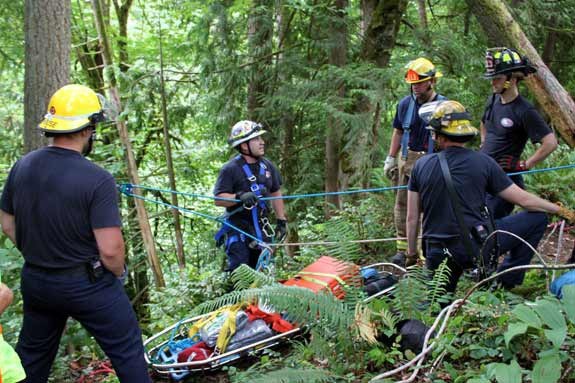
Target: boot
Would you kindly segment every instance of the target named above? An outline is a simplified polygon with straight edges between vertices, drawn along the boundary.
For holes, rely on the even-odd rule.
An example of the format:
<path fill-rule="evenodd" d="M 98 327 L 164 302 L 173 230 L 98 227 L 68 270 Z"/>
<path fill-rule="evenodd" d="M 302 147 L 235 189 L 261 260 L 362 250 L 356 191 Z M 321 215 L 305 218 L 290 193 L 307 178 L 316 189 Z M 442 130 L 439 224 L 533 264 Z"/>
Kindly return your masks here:
<path fill-rule="evenodd" d="M 409 256 L 406 255 L 405 262 L 405 267 L 409 267 L 417 264 L 418 260 L 418 256 L 417 255 Z"/>
<path fill-rule="evenodd" d="M 391 262 L 401 267 L 406 267 L 406 253 L 403 251 L 399 251 L 391 258 Z"/>

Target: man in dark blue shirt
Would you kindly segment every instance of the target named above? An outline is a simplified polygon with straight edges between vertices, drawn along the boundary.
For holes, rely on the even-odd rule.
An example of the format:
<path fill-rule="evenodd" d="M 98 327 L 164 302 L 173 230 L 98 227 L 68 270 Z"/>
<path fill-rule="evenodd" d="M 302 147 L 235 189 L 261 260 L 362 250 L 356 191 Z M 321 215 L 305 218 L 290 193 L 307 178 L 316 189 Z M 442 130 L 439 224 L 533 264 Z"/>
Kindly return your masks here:
<path fill-rule="evenodd" d="M 126 275 L 124 248 L 115 182 L 111 174 L 85 158 L 92 148 L 93 136 L 98 123 L 104 121 L 105 117 L 100 97 L 89 88 L 79 85 L 66 85 L 57 91 L 51 99 L 46 116 L 39 126 L 46 136 L 53 138 L 53 144 L 25 155 L 12 167 L 3 191 L 1 201 L 1 220 L 3 232 L 15 243 L 25 258 L 21 281 L 24 318 L 16 350 L 22 361 L 29 382 L 39 383 L 46 382 L 68 317 L 76 318 L 95 339 L 110 359 L 118 377 L 122 383 L 150 382 L 138 322 L 122 284 Z"/>
<path fill-rule="evenodd" d="M 527 192 L 515 185 L 492 158 L 482 153 L 467 149 L 463 146 L 477 134 L 477 129 L 470 125 L 470 118 L 462 105 L 455 101 L 445 101 L 437 106 L 430 122 L 430 127 L 442 152 L 423 157 L 414 166 L 408 188 L 407 236 L 408 240 L 408 255 L 416 251 L 418 216 L 423 211 L 423 239 L 426 257 L 426 266 L 432 270 L 436 270 L 445 258 L 451 271 L 450 280 L 445 289 L 454 292 L 463 270 L 480 265 L 474 264 L 479 259 L 479 250 L 490 225 L 490 218 L 484 213 L 485 193 L 492 193 L 511 203 L 520 205 L 527 210 L 495 221 L 495 228 L 513 233 L 522 238 L 536 249 L 546 227 L 547 218 L 544 212 L 561 215 L 571 221 L 575 221 L 575 213 Z M 509 235 L 496 234 L 501 253 L 509 252 L 497 270 L 501 271 L 516 266 L 528 264 L 534 254 L 526 244 Z M 461 237 L 464 232 L 458 222 L 453 202 L 441 168 L 442 157 L 446 162 L 466 229 L 472 236 L 469 251 Z M 524 272 L 516 271 L 504 275 L 499 282 L 506 288 L 511 288 L 523 282 Z M 486 247 L 493 246 L 491 240 Z"/>
<path fill-rule="evenodd" d="M 488 102 L 481 121 L 481 136 L 482 142 L 481 151 L 495 159 L 505 172 L 512 173 L 530 169 L 543 160 L 557 147 L 556 137 L 532 104 L 520 95 L 518 85 L 527 76 L 537 71 L 529 63 L 525 57 L 521 57 L 514 49 L 504 48 L 487 49 L 486 58 L 486 72 L 484 76 L 492 81 L 493 94 Z M 487 195 L 487 205 L 496 219 L 510 214 L 514 205 L 492 194 Z M 535 143 L 541 144 L 528 160 L 520 160 L 528 139 Z M 521 175 L 513 175 L 512 179 L 519 187 L 524 188 L 524 183 Z"/>
<path fill-rule="evenodd" d="M 275 212 L 276 220 L 275 230 L 271 225 L 268 217 L 270 210 L 268 204 L 261 200 L 262 197 L 281 197 L 281 177 L 277 169 L 268 159 L 264 158 L 265 143 L 261 136 L 266 132 L 261 125 L 252 121 L 243 120 L 237 123 L 232 127 L 229 143 L 231 147 L 235 148 L 240 152 L 237 156 L 225 164 L 220 171 L 214 189 L 215 205 L 226 207 L 228 216 L 226 221 L 243 232 L 235 230 L 225 224 L 216 236 L 216 241 L 220 244 L 225 244 L 226 253 L 228 258 L 227 270 L 231 271 L 244 263 L 255 269 L 262 249 L 260 245 L 270 242 L 274 239 L 279 242 L 283 240 L 287 233 L 287 223 L 283 200 L 280 198 L 271 200 L 271 204 Z"/>
<path fill-rule="evenodd" d="M 393 131 L 389 151 L 384 166 L 385 175 L 392 180 L 395 185 L 404 185 L 408 183 L 412 168 L 416 161 L 427 153 L 433 152 L 433 142 L 430 138 L 429 131 L 425 129 L 425 124 L 418 114 L 419 108 L 425 103 L 446 98 L 435 92 L 435 84 L 438 78 L 442 76 L 441 72 L 437 71 L 432 62 L 424 58 L 418 58 L 407 65 L 407 71 L 405 75 L 405 80 L 410 86 L 410 95 L 405 97 L 399 102 L 393 123 Z M 407 246 L 405 239 L 406 235 L 405 228 L 407 192 L 405 189 L 397 190 L 394 211 L 394 222 L 398 239 L 396 245 L 397 254 L 392 258 L 393 262 L 403 266 L 409 266 L 416 263 L 417 257 L 406 257 L 405 253 Z M 399 166 L 395 157 L 400 153 Z"/>

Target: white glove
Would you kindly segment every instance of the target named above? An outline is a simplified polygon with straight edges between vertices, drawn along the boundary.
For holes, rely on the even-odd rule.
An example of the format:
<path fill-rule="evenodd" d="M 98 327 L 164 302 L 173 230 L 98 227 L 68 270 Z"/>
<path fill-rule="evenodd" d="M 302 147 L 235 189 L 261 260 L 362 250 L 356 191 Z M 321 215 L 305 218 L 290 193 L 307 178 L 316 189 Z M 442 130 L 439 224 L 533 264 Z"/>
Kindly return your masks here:
<path fill-rule="evenodd" d="M 395 157 L 391 156 L 388 155 L 384 163 L 384 172 L 386 176 L 388 179 L 392 179 L 393 175 L 393 174 L 397 169 L 397 161 Z"/>

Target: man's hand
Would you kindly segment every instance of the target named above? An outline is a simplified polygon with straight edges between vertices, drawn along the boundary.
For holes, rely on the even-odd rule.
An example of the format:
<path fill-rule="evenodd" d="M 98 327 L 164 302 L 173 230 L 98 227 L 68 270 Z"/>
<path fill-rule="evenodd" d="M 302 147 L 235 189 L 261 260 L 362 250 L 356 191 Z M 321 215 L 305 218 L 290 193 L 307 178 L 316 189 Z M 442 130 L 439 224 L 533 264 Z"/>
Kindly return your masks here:
<path fill-rule="evenodd" d="M 275 240 L 277 243 L 282 242 L 286 238 L 287 234 L 287 220 L 283 219 L 277 219 L 276 221 L 275 234 Z"/>
<path fill-rule="evenodd" d="M 498 164 L 500 165 L 502 169 L 508 172 L 516 172 L 528 170 L 527 166 L 525 161 L 515 158 L 511 155 L 504 155 L 497 160 Z"/>
<path fill-rule="evenodd" d="M 250 209 L 254 207 L 257 203 L 258 202 L 258 198 L 254 193 L 250 191 L 251 192 L 241 192 L 236 194 L 236 199 L 240 200 L 241 203 L 245 208 Z"/>
<path fill-rule="evenodd" d="M 575 211 L 567 208 L 561 205 L 559 205 L 559 210 L 557 213 L 557 215 L 563 218 L 572 223 L 575 223 Z"/>
<path fill-rule="evenodd" d="M 391 180 L 393 179 L 393 173 L 397 171 L 397 162 L 395 157 L 391 156 L 388 155 L 384 163 L 384 172 L 386 177 Z"/>

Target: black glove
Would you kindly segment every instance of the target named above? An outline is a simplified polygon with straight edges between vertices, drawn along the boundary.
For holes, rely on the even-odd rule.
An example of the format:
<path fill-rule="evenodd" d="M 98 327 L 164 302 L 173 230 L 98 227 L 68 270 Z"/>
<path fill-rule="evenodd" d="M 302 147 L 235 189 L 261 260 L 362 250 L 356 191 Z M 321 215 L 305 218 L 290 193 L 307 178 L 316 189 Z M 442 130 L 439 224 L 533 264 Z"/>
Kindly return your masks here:
<path fill-rule="evenodd" d="M 275 240 L 277 243 L 281 242 L 286 238 L 287 234 L 287 220 L 283 219 L 277 219 L 276 221 L 275 234 Z"/>
<path fill-rule="evenodd" d="M 251 209 L 249 208 L 253 208 L 256 205 L 258 201 L 258 197 L 253 192 L 249 191 L 250 192 L 241 192 L 236 194 L 236 199 L 239 199 L 241 204 L 246 208 Z"/>

